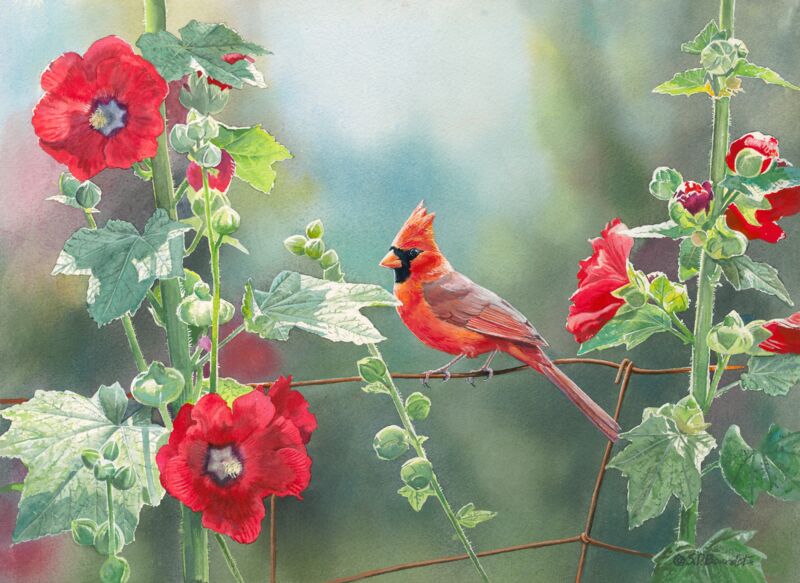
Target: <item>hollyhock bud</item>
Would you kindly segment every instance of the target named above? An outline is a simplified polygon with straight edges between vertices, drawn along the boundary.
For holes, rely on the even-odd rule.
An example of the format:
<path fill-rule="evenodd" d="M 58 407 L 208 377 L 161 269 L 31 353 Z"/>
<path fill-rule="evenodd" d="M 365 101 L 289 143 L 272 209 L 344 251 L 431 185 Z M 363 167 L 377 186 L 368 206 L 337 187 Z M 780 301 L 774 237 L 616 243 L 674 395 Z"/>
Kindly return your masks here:
<path fill-rule="evenodd" d="M 428 487 L 433 477 L 433 472 L 432 465 L 428 460 L 421 457 L 416 457 L 409 460 L 402 465 L 400 474 L 403 482 L 415 490 L 423 490 Z"/>
<path fill-rule="evenodd" d="M 423 420 L 427 418 L 429 414 L 431 406 L 431 399 L 419 392 L 415 392 L 408 396 L 405 402 L 405 407 L 410 418 L 414 420 Z"/>
<path fill-rule="evenodd" d="M 94 541 L 94 545 L 97 552 L 103 555 L 109 555 L 109 524 L 107 520 L 99 526 L 95 535 Z M 115 523 L 115 543 L 116 549 L 115 553 L 121 552 L 124 546 L 125 539 L 121 528 Z"/>
<path fill-rule="evenodd" d="M 708 232 L 704 247 L 707 254 L 715 260 L 726 259 L 743 255 L 747 248 L 747 238 L 743 234 L 728 227 L 726 219 L 723 215 L 717 221 L 713 229 Z"/>
<path fill-rule="evenodd" d="M 331 249 L 325 252 L 320 258 L 320 267 L 325 270 L 339 264 L 339 259 L 338 255 L 335 250 Z"/>
<path fill-rule="evenodd" d="M 377 382 L 385 385 L 387 382 L 387 369 L 384 362 L 380 359 L 375 357 L 367 357 L 358 361 L 357 363 L 359 374 L 364 381 L 368 383 L 372 383 Z"/>
<path fill-rule="evenodd" d="M 116 472 L 116 468 L 113 462 L 105 460 L 107 461 L 101 461 L 96 464 L 93 469 L 94 475 L 97 480 L 102 481 L 107 481 L 111 480 Z"/>
<path fill-rule="evenodd" d="M 678 171 L 671 168 L 662 166 L 654 170 L 651 181 L 649 185 L 649 191 L 655 197 L 662 200 L 669 200 L 684 180 Z"/>
<path fill-rule="evenodd" d="M 117 470 L 112 480 L 113 487 L 119 490 L 127 490 L 133 487 L 136 482 L 136 476 L 131 467 L 126 465 L 118 469 Z"/>
<path fill-rule="evenodd" d="M 105 460 L 113 461 L 117 459 L 119 455 L 120 451 L 119 445 L 114 441 L 110 441 L 103 446 L 100 451 L 101 454 Z"/>
<path fill-rule="evenodd" d="M 220 164 L 222 157 L 222 152 L 219 147 L 209 142 L 207 143 L 203 143 L 190 151 L 190 159 L 200 166 L 206 168 L 214 168 Z"/>
<path fill-rule="evenodd" d="M 683 228 L 692 228 L 702 225 L 707 220 L 714 197 L 710 182 L 699 183 L 691 181 L 684 181 L 676 190 L 669 204 L 669 213 L 671 218 Z"/>
<path fill-rule="evenodd" d="M 731 355 L 741 354 L 747 352 L 753 345 L 754 340 L 751 332 L 744 324 L 740 316 L 736 311 L 732 311 L 726 316 L 722 322 L 716 325 L 709 331 L 708 338 L 708 344 L 711 349 L 720 354 Z"/>
<path fill-rule="evenodd" d="M 169 141 L 172 148 L 179 153 L 189 153 L 195 144 L 195 140 L 188 135 L 188 126 L 184 124 L 176 124 L 169 133 Z"/>
<path fill-rule="evenodd" d="M 85 449 L 81 454 L 81 459 L 84 466 L 88 469 L 92 470 L 95 466 L 101 459 L 101 455 L 99 451 L 94 449 Z"/>
<path fill-rule="evenodd" d="M 101 192 L 99 187 L 95 184 L 89 181 L 85 181 L 79 185 L 75 192 L 75 199 L 78 204 L 85 209 L 92 209 L 101 201 Z"/>
<path fill-rule="evenodd" d="M 240 217 L 239 213 L 229 206 L 225 205 L 216 210 L 212 217 L 212 227 L 214 231 L 221 235 L 230 235 L 238 230 L 240 223 Z"/>
<path fill-rule="evenodd" d="M 385 460 L 394 460 L 406 453 L 409 449 L 409 445 L 406 431 L 398 426 L 394 425 L 390 425 L 377 432 L 373 440 L 373 448 L 379 458 Z"/>
<path fill-rule="evenodd" d="M 771 136 L 758 132 L 749 132 L 731 143 L 726 158 L 726 164 L 730 170 L 743 176 L 750 177 L 756 176 L 767 171 L 773 160 L 779 158 L 778 140 Z"/>
<path fill-rule="evenodd" d="M 105 561 L 102 566 L 99 573 L 101 583 L 127 583 L 130 577 L 130 568 L 127 560 L 122 557 L 114 556 L 109 556 Z"/>
<path fill-rule="evenodd" d="M 283 244 L 286 249 L 291 253 L 298 256 L 301 256 L 305 254 L 304 249 L 308 239 L 302 235 L 293 235 L 284 240 Z"/>
<path fill-rule="evenodd" d="M 184 298 L 178 306 L 178 314 L 180 320 L 189 325 L 204 328 L 210 326 L 212 322 L 213 312 L 213 303 L 209 286 L 200 280 L 195 286 L 193 293 Z M 229 321 L 233 317 L 235 310 L 233 305 L 225 300 L 221 300 L 220 304 L 219 319 L 219 323 L 223 324 Z"/>
<path fill-rule="evenodd" d="M 71 531 L 72 537 L 75 543 L 82 546 L 89 546 L 94 544 L 94 540 L 97 529 L 96 523 L 90 519 L 76 519 L 71 522 Z"/>
<path fill-rule="evenodd" d="M 307 237 L 311 239 L 318 238 L 322 238 L 324 234 L 324 229 L 323 224 L 321 220 L 318 219 L 313 221 L 306 226 L 305 232 Z"/>
<path fill-rule="evenodd" d="M 155 361 L 150 364 L 148 370 L 138 374 L 131 383 L 131 394 L 136 401 L 144 405 L 156 408 L 174 401 L 180 396 L 185 384 L 185 380 L 182 373 L 176 369 L 168 367 L 159 362 Z"/>
<path fill-rule="evenodd" d="M 315 260 L 319 260 L 325 251 L 325 245 L 322 239 L 314 238 L 315 239 L 310 239 L 306 242 L 304 250 L 305 254 L 311 259 Z"/>
<path fill-rule="evenodd" d="M 708 44 L 702 51 L 700 55 L 701 64 L 706 71 L 712 75 L 720 76 L 729 73 L 736 65 L 740 59 L 739 50 L 740 42 L 736 44 L 724 39 L 718 39 Z"/>

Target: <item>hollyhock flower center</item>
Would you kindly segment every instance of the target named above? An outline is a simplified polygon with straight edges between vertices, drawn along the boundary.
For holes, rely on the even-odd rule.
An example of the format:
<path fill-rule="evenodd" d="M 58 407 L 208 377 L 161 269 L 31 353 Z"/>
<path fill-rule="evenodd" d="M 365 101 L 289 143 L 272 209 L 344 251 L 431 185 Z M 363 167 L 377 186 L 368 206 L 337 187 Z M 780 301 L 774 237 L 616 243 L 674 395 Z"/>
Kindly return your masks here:
<path fill-rule="evenodd" d="M 89 119 L 89 123 L 94 130 L 98 131 L 106 137 L 125 127 L 127 118 L 127 108 L 114 99 L 111 99 L 106 102 L 97 102 Z"/>
<path fill-rule="evenodd" d="M 243 472 L 244 468 L 241 457 L 233 445 L 229 445 L 224 447 L 209 447 L 206 466 L 206 471 L 219 485 L 227 485 L 241 476 Z"/>

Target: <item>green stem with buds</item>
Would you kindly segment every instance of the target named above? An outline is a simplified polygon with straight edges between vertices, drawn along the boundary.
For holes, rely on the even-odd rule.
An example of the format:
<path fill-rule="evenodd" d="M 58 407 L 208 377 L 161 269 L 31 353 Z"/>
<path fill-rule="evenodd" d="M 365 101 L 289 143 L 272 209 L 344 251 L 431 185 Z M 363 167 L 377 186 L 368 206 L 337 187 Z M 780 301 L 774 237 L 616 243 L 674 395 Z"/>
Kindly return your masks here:
<path fill-rule="evenodd" d="M 116 556 L 116 531 L 113 506 L 113 487 L 110 479 L 106 481 L 107 504 L 108 524 L 109 524 L 108 533 L 108 539 L 109 543 L 108 554 L 110 556 Z"/>
<path fill-rule="evenodd" d="M 168 279 L 160 282 L 161 296 L 171 366 L 177 369 L 185 376 L 185 386 L 177 406 L 187 402 L 192 398 L 193 386 L 193 370 L 190 355 L 189 336 L 188 327 L 177 317 L 177 308 L 182 298 L 180 283 L 179 279 Z M 186 507 L 182 507 L 182 523 L 181 534 L 184 580 L 188 583 L 207 583 L 209 579 L 207 531 L 202 527 L 199 514 L 194 513 Z M 153 184 L 156 206 L 166 210 L 171 219 L 177 220 L 176 199 L 167 143 L 166 120 L 166 108 L 162 102 L 161 113 L 164 123 L 164 131 L 158 138 L 158 151 L 153 160 Z M 144 0 L 144 12 L 145 32 L 156 33 L 166 30 L 166 0 Z"/>
<path fill-rule="evenodd" d="M 706 253 L 702 251 L 699 270 L 694 333 L 695 341 L 693 347 L 691 377 L 691 393 L 705 413 L 713 401 L 716 385 L 709 382 L 710 351 L 707 340 L 713 321 L 715 287 L 719 276 L 719 270 L 714 262 Z M 713 130 L 710 166 L 710 178 L 715 188 L 726 175 L 725 156 L 728 148 L 730 115 L 730 97 L 713 97 Z M 698 515 L 698 500 L 689 507 L 681 510 L 679 525 L 679 539 L 696 544 L 696 530 Z M 734 0 L 721 0 L 720 15 L 720 28 L 728 31 L 730 37 L 734 36 Z"/>
<path fill-rule="evenodd" d="M 209 393 L 215 393 L 217 389 L 218 379 L 219 326 L 219 318 L 221 299 L 221 283 L 219 259 L 222 235 L 215 239 L 211 221 L 211 198 L 207 168 L 201 167 L 202 176 L 206 224 L 212 274 L 213 291 L 212 302 L 212 314 L 211 339 Z"/>

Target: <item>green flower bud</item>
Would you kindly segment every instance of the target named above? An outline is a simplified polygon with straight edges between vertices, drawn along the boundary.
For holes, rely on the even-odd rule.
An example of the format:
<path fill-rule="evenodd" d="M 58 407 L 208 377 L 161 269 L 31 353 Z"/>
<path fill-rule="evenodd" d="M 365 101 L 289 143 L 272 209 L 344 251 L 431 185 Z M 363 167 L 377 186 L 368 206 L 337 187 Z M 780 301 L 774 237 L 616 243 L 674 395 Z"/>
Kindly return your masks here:
<path fill-rule="evenodd" d="M 95 535 L 94 542 L 95 549 L 102 555 L 109 555 L 109 524 L 107 520 L 98 527 Z M 115 524 L 115 553 L 121 552 L 124 546 L 124 535 L 119 526 Z"/>
<path fill-rule="evenodd" d="M 217 234 L 225 235 L 229 235 L 235 232 L 240 227 L 240 215 L 236 210 L 229 206 L 224 206 L 215 211 L 212 217 L 212 227 Z"/>
<path fill-rule="evenodd" d="M 177 152 L 186 154 L 190 152 L 195 145 L 195 140 L 188 136 L 188 126 L 184 124 L 176 124 L 172 129 L 169 136 L 169 141 L 172 148 Z"/>
<path fill-rule="evenodd" d="M 311 239 L 322 238 L 324 234 L 324 229 L 322 221 L 318 219 L 313 221 L 306 226 L 305 232 L 307 237 Z"/>
<path fill-rule="evenodd" d="M 385 385 L 387 384 L 388 378 L 387 370 L 385 364 L 381 359 L 374 357 L 367 357 L 358 361 L 357 363 L 359 374 L 364 381 L 368 383 L 378 382 Z"/>
<path fill-rule="evenodd" d="M 94 539 L 97 529 L 96 523 L 90 519 L 76 519 L 71 522 L 71 532 L 74 542 L 82 546 L 90 546 L 94 544 Z"/>
<path fill-rule="evenodd" d="M 740 316 L 736 311 L 732 311 L 724 318 L 722 322 L 712 327 L 708 335 L 708 344 L 710 348 L 719 354 L 728 355 L 733 355 L 745 353 L 752 348 L 754 341 L 753 334 L 744 324 Z"/>
<path fill-rule="evenodd" d="M 663 273 L 659 273 L 653 279 L 650 285 L 649 293 L 662 308 L 668 313 L 682 312 L 688 309 L 689 303 L 688 293 L 685 285 L 670 281 L 668 277 Z"/>
<path fill-rule="evenodd" d="M 394 460 L 406 453 L 409 449 L 409 445 L 406 431 L 395 425 L 390 425 L 380 430 L 375 436 L 373 440 L 373 448 L 379 458 L 385 460 Z"/>
<path fill-rule="evenodd" d="M 700 55 L 700 59 L 703 67 L 709 74 L 719 76 L 728 74 L 737 64 L 740 58 L 738 51 L 740 47 L 728 40 L 718 39 L 708 44 L 702 51 Z"/>
<path fill-rule="evenodd" d="M 101 459 L 101 455 L 99 451 L 94 449 L 84 449 L 81 454 L 81 458 L 82 462 L 86 468 L 92 470 L 95 466 Z"/>
<path fill-rule="evenodd" d="M 429 486 L 433 476 L 433 471 L 431 463 L 425 459 L 420 457 L 416 457 L 409 460 L 402 465 L 400 474 L 403 482 L 415 490 L 423 490 Z"/>
<path fill-rule="evenodd" d="M 315 238 L 313 239 L 309 239 L 306 243 L 304 249 L 305 254 L 310 258 L 314 260 L 319 260 L 325 251 L 325 245 L 321 238 Z"/>
<path fill-rule="evenodd" d="M 305 254 L 305 250 L 304 249 L 308 239 L 302 235 L 293 235 L 284 240 L 284 247 L 291 253 L 298 256 L 301 256 Z"/>
<path fill-rule="evenodd" d="M 130 576 L 130 568 L 127 560 L 122 557 L 115 556 L 111 556 L 106 559 L 101 568 L 99 574 L 101 583 L 128 583 Z"/>
<path fill-rule="evenodd" d="M 118 469 L 117 470 L 112 480 L 113 487 L 119 490 L 127 490 L 133 487 L 136 482 L 136 475 L 131 467 L 126 465 Z"/>
<path fill-rule="evenodd" d="M 221 149 L 212 143 L 205 143 L 193 149 L 190 153 L 190 158 L 199 165 L 205 168 L 213 168 L 219 165 L 221 161 Z"/>
<path fill-rule="evenodd" d="M 655 169 L 653 173 L 649 188 L 650 193 L 655 197 L 661 200 L 669 200 L 673 194 L 683 181 L 682 175 L 677 171 L 671 168 L 662 166 Z"/>
<path fill-rule="evenodd" d="M 410 418 L 414 420 L 423 420 L 427 418 L 429 414 L 431 406 L 431 400 L 425 395 L 419 392 L 415 392 L 408 396 L 405 402 L 405 408 Z"/>
<path fill-rule="evenodd" d="M 731 38 L 727 40 L 730 44 L 736 48 L 738 56 L 742 58 L 746 57 L 749 53 L 749 49 L 747 47 L 744 42 L 739 39 Z"/>
<path fill-rule="evenodd" d="M 180 396 L 185 384 L 185 380 L 182 373 L 176 369 L 168 367 L 159 362 L 155 361 L 150 364 L 148 370 L 138 374 L 131 383 L 131 392 L 134 399 L 141 404 L 151 407 L 157 408 L 162 405 L 172 402 Z"/>
<path fill-rule="evenodd" d="M 735 159 L 734 166 L 738 175 L 751 178 L 762 174 L 762 166 L 767 158 L 753 148 L 744 148 L 740 150 Z"/>
<path fill-rule="evenodd" d="M 112 461 L 105 460 L 99 462 L 94 466 L 93 470 L 95 478 L 100 481 L 108 481 L 112 479 L 116 471 L 116 467 Z"/>
<path fill-rule="evenodd" d="M 216 114 L 223 110 L 228 101 L 229 95 L 229 91 L 224 91 L 214 84 L 208 83 L 205 77 L 194 75 L 188 76 L 188 82 L 189 88 L 182 88 L 179 98 L 181 104 L 188 109 L 193 109 L 202 114 Z"/>
<path fill-rule="evenodd" d="M 731 258 L 743 255 L 747 248 L 747 239 L 745 235 L 728 227 L 725 216 L 720 216 L 713 229 L 708 232 L 704 248 L 707 254 L 714 259 L 718 260 Z"/>
<path fill-rule="evenodd" d="M 338 263 L 328 268 L 324 269 L 323 274 L 323 278 L 327 281 L 331 281 L 338 282 L 344 280 L 344 275 L 341 269 L 341 265 Z"/>
<path fill-rule="evenodd" d="M 690 238 L 692 245 L 696 247 L 703 247 L 707 239 L 707 234 L 703 231 L 698 230 L 698 231 L 693 232 Z"/>
<path fill-rule="evenodd" d="M 119 445 L 114 441 L 109 441 L 101 448 L 100 452 L 105 460 L 113 461 L 117 459 L 119 455 L 120 451 Z"/>
<path fill-rule="evenodd" d="M 329 249 L 322 254 L 319 261 L 321 269 L 327 269 L 339 264 L 339 257 L 335 250 Z"/>
<path fill-rule="evenodd" d="M 142 180 L 147 181 L 151 181 L 153 177 L 153 173 L 152 158 L 146 158 L 139 162 L 135 163 L 132 167 L 135 175 Z"/>
<path fill-rule="evenodd" d="M 85 181 L 78 186 L 75 193 L 76 202 L 85 209 L 92 209 L 101 201 L 101 189 L 91 181 Z"/>
<path fill-rule="evenodd" d="M 643 306 L 647 303 L 647 295 L 640 290 L 635 284 L 628 284 L 612 292 L 613 295 L 625 300 L 626 303 L 633 308 L 639 308 Z"/>
<path fill-rule="evenodd" d="M 682 399 L 672 407 L 671 415 L 679 429 L 683 433 L 687 435 L 695 435 L 704 431 L 712 424 L 705 422 L 703 412 L 692 395 L 688 395 Z"/>
<path fill-rule="evenodd" d="M 185 323 L 192 326 L 203 328 L 210 326 L 212 322 L 213 314 L 213 302 L 208 285 L 203 282 L 198 282 L 195 287 L 193 293 L 185 297 L 178 306 L 178 317 Z M 220 303 L 219 319 L 220 325 L 231 320 L 235 312 L 234 305 L 222 299 Z"/>

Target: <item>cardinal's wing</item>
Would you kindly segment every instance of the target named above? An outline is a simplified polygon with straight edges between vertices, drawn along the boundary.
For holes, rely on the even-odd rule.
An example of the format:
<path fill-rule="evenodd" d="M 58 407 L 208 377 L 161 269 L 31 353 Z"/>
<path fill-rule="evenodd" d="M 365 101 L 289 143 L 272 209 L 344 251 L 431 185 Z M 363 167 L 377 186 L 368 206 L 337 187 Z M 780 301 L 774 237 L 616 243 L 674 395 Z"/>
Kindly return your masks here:
<path fill-rule="evenodd" d="M 446 322 L 480 333 L 516 342 L 541 346 L 548 346 L 546 342 L 524 315 L 495 293 L 475 283 L 465 276 L 457 272 L 451 272 L 434 281 L 423 284 L 423 295 L 436 317 Z"/>

